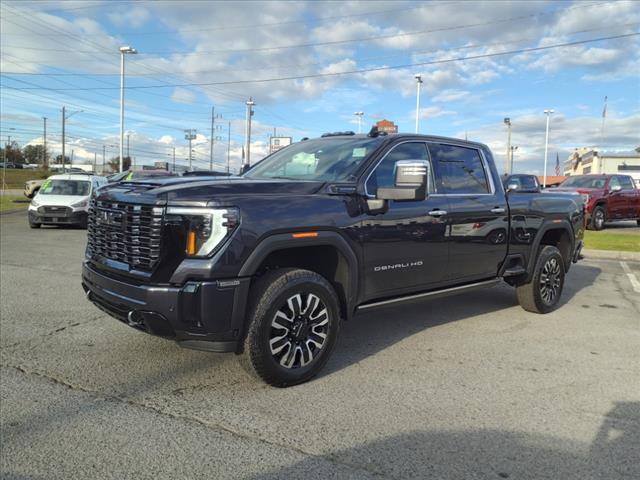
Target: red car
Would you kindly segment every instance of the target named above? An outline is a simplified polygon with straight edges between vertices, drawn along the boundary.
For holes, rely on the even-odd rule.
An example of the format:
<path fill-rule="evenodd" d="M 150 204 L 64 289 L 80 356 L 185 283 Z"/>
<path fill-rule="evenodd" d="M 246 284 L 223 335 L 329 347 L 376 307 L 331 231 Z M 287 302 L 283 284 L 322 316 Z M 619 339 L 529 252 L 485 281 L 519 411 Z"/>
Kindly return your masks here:
<path fill-rule="evenodd" d="M 623 220 L 636 220 L 640 227 L 640 191 L 636 188 L 632 177 L 625 175 L 588 174 L 590 175 L 581 175 L 571 176 L 552 191 L 576 192 L 581 194 L 585 202 L 587 224 L 587 228 L 595 230 L 603 230 L 606 221 Z"/>

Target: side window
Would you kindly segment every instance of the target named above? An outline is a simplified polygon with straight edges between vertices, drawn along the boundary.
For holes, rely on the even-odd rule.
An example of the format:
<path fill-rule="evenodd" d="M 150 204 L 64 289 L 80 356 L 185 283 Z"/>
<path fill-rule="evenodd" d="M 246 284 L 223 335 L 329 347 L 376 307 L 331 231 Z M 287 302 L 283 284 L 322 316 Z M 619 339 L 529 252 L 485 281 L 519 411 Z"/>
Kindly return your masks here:
<path fill-rule="evenodd" d="M 622 186 L 623 189 L 627 190 L 631 190 L 635 189 L 633 182 L 631 178 L 632 177 L 624 176 L 620 176 L 622 177 L 618 177 Z"/>
<path fill-rule="evenodd" d="M 617 187 L 621 187 L 621 185 L 618 178 L 620 177 L 612 176 L 609 182 L 609 186 L 608 187 L 610 190 Z"/>
<path fill-rule="evenodd" d="M 379 187 L 394 187 L 395 162 L 402 160 L 424 160 L 428 161 L 428 157 L 426 145 L 421 142 L 408 142 L 399 145 L 390 150 L 369 177 L 366 184 L 366 190 L 369 195 L 376 195 Z"/>
<path fill-rule="evenodd" d="M 464 147 L 440 144 L 430 144 L 429 149 L 433 162 L 437 163 L 439 174 L 437 179 L 439 192 L 453 194 L 485 194 L 490 192 L 488 179 L 478 150 Z"/>

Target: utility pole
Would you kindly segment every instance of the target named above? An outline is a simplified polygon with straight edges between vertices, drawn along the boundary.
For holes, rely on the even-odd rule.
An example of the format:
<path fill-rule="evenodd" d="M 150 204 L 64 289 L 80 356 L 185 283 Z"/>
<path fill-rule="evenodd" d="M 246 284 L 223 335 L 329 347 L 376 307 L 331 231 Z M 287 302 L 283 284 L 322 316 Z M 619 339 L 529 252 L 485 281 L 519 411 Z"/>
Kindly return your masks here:
<path fill-rule="evenodd" d="M 546 125 L 545 142 L 544 161 L 543 184 L 543 188 L 546 188 L 547 168 L 548 151 L 548 147 L 549 129 L 550 117 L 554 112 L 554 110 L 550 109 L 548 110 L 544 110 L 544 114 L 546 115 Z"/>
<path fill-rule="evenodd" d="M 46 169 L 48 165 L 47 160 L 47 152 L 46 135 L 47 135 L 46 131 L 47 117 L 43 117 L 44 124 L 43 141 L 43 156 L 42 165 L 44 169 Z"/>
<path fill-rule="evenodd" d="M 227 174 L 231 173 L 230 172 L 230 154 L 231 134 L 231 121 L 228 121 L 228 128 L 227 149 Z"/>
<path fill-rule="evenodd" d="M 242 171 L 243 171 L 250 166 L 250 153 L 251 131 L 251 123 L 252 117 L 254 113 L 252 108 L 255 104 L 250 96 L 250 98 L 246 103 L 246 114 L 245 137 L 245 159 L 243 160 Z"/>
<path fill-rule="evenodd" d="M 173 172 L 175 173 L 176 164 L 175 163 L 175 147 L 171 147 L 173 148 Z"/>
<path fill-rule="evenodd" d="M 215 135 L 215 108 L 216 107 L 212 106 L 211 115 L 211 125 L 210 148 L 210 171 L 214 170 L 213 169 L 214 146 L 215 138 L 214 133 Z"/>
<path fill-rule="evenodd" d="M 185 134 L 185 139 L 188 140 L 189 144 L 189 158 L 188 156 L 189 164 L 189 170 L 192 170 L 192 140 L 196 138 L 196 129 L 187 129 L 189 130 L 184 130 Z"/>
<path fill-rule="evenodd" d="M 416 102 L 416 108 L 415 129 L 415 133 L 417 134 L 419 130 L 419 121 L 420 101 L 420 97 L 421 85 L 423 81 L 420 74 L 417 74 L 413 76 L 416 80 L 417 87 Z"/>
<path fill-rule="evenodd" d="M 129 147 L 130 143 L 129 141 L 130 139 L 130 133 L 127 133 L 127 157 L 131 158 L 130 157 Z"/>
<path fill-rule="evenodd" d="M 66 108 L 64 105 L 62 108 L 62 170 L 64 173 L 65 167 L 65 132 Z"/>
<path fill-rule="evenodd" d="M 105 145 L 103 145 L 102 156 L 102 172 L 101 172 L 104 176 L 106 163 L 105 157 L 106 159 L 106 149 Z"/>
<path fill-rule="evenodd" d="M 93 169 L 94 174 L 98 172 L 96 172 L 97 164 L 97 152 L 94 152 L 94 156 Z"/>
<path fill-rule="evenodd" d="M 504 118 L 504 122 L 507 127 L 508 133 L 507 147 L 506 156 L 506 162 L 505 173 L 509 176 L 512 172 L 512 160 L 511 137 L 511 125 L 512 127 L 510 117 Z"/>

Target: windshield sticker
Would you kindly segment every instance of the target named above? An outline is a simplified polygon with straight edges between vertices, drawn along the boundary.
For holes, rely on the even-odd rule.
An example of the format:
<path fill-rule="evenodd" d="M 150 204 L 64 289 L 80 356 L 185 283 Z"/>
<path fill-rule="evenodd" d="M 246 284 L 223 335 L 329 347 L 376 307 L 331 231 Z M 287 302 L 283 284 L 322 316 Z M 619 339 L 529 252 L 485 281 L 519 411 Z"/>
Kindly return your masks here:
<path fill-rule="evenodd" d="M 366 156 L 366 150 L 368 150 L 364 147 L 359 147 L 361 148 L 354 148 L 353 150 L 352 157 L 355 158 L 361 158 Z"/>
<path fill-rule="evenodd" d="M 41 187 L 42 192 L 46 192 L 44 193 L 51 191 L 52 188 L 51 184 L 51 180 L 47 179 L 48 180 L 45 180 Z"/>
<path fill-rule="evenodd" d="M 126 180 L 132 180 L 133 178 L 133 174 L 134 172 L 132 171 L 127 175 Z"/>

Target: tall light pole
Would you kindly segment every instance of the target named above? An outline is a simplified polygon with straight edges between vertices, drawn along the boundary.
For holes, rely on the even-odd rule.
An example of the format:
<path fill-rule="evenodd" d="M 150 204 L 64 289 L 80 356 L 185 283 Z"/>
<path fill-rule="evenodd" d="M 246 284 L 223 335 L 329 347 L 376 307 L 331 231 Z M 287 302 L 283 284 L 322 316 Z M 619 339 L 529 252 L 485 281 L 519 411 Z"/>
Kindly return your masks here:
<path fill-rule="evenodd" d="M 119 171 L 123 172 L 123 148 L 124 126 L 124 83 L 125 61 L 124 59 L 126 54 L 137 54 L 137 50 L 129 46 L 124 46 L 119 49 L 121 56 L 120 87 L 120 127 L 119 150 Z"/>
<path fill-rule="evenodd" d="M 255 104 L 250 96 L 249 101 L 246 101 L 246 114 L 245 137 L 245 158 L 243 161 L 242 171 L 244 172 L 245 169 L 250 166 L 250 153 L 251 131 L 251 123 L 252 117 L 254 113 L 252 108 Z"/>
<path fill-rule="evenodd" d="M 47 117 L 43 117 L 44 124 L 43 139 L 43 155 L 42 166 L 43 170 L 48 168 L 47 153 L 47 132 L 46 128 L 47 124 Z"/>
<path fill-rule="evenodd" d="M 227 149 L 227 174 L 231 173 L 230 172 L 230 155 L 231 135 L 231 121 L 228 121 L 228 128 Z"/>
<path fill-rule="evenodd" d="M 508 133 L 507 145 L 506 156 L 506 160 L 505 173 L 509 176 L 512 172 L 512 160 L 511 137 L 511 125 L 512 127 L 510 117 L 504 118 L 504 123 L 507 127 Z"/>
<path fill-rule="evenodd" d="M 415 133 L 418 133 L 419 129 L 419 120 L 420 102 L 420 98 L 421 84 L 423 83 L 422 79 L 421 74 L 417 74 L 413 76 L 416 80 L 417 89 L 416 98 L 416 108 L 415 129 Z"/>
<path fill-rule="evenodd" d="M 358 126 L 358 133 L 360 134 L 362 130 L 361 128 L 362 124 L 362 118 L 364 114 L 364 112 L 360 111 L 354 112 L 354 115 L 357 116 Z"/>
<path fill-rule="evenodd" d="M 75 114 L 83 112 L 83 110 L 76 111 L 71 113 L 67 115 L 65 105 L 62 108 L 62 171 L 65 172 L 65 165 L 66 161 L 65 156 L 65 144 L 66 120 Z"/>
<path fill-rule="evenodd" d="M 196 139 L 196 129 L 190 129 L 188 130 L 184 130 L 185 134 L 185 139 L 188 140 L 189 144 L 189 158 L 188 156 L 189 164 L 189 169 L 191 172 L 192 168 L 192 140 Z"/>
<path fill-rule="evenodd" d="M 546 116 L 546 123 L 545 144 L 544 159 L 543 182 L 543 188 L 546 188 L 547 170 L 548 148 L 549 128 L 550 120 L 550 116 L 554 113 L 554 109 L 548 109 L 543 111 Z"/>

